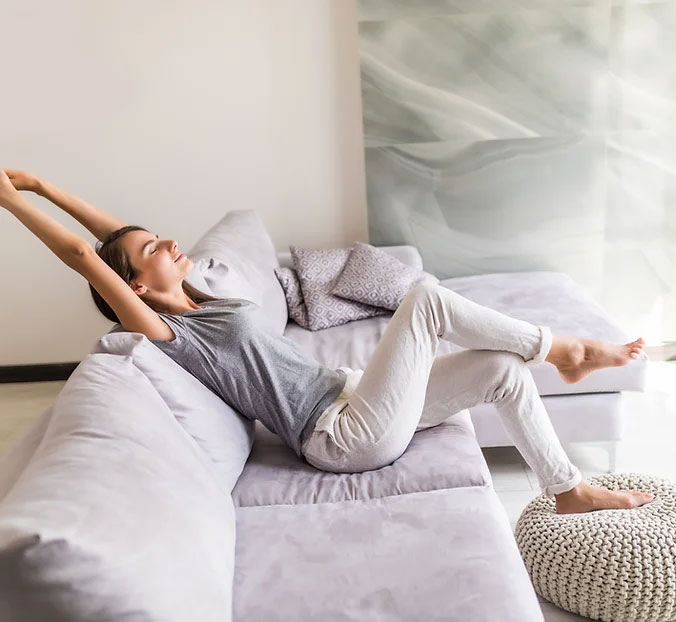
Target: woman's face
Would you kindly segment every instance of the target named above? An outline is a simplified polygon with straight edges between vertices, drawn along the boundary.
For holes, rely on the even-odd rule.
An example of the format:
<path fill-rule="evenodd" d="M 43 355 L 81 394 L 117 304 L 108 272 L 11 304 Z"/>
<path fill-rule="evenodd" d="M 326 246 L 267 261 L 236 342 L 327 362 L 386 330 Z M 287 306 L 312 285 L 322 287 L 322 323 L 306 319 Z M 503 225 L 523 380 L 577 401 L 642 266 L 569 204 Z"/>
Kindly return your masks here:
<path fill-rule="evenodd" d="M 134 282 L 138 285 L 135 290 L 139 295 L 144 294 L 146 290 L 139 290 L 138 286 L 143 286 L 152 292 L 161 293 L 173 292 L 180 287 L 183 280 L 193 267 L 193 262 L 181 252 L 175 240 L 162 240 L 155 234 L 140 230 L 135 230 L 125 234 L 120 238 L 120 242 L 130 257 L 132 265 L 138 274 Z"/>

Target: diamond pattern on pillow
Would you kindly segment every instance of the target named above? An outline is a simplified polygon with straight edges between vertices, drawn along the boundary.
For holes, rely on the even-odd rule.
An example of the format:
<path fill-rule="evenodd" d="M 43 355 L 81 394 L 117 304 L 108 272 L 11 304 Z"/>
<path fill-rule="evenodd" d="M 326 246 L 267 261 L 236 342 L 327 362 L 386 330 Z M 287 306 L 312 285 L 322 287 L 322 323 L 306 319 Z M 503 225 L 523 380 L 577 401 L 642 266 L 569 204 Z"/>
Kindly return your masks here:
<path fill-rule="evenodd" d="M 396 310 L 410 290 L 420 282 L 429 282 L 438 283 L 439 279 L 435 276 L 404 263 L 390 254 L 369 244 L 356 241 L 344 268 L 331 291 L 331 294 L 362 303 L 385 308 L 392 311 Z"/>
<path fill-rule="evenodd" d="M 389 310 L 363 303 L 349 300 L 333 295 L 331 292 L 347 261 L 352 248 L 322 249 L 301 249 L 295 246 L 289 246 L 294 266 L 298 277 L 307 311 L 309 330 L 316 331 L 360 319 L 388 314 Z"/>
<path fill-rule="evenodd" d="M 286 267 L 274 268 L 274 271 L 284 291 L 286 299 L 289 317 L 303 328 L 308 328 L 308 315 L 301 288 L 296 271 L 292 268 Z"/>

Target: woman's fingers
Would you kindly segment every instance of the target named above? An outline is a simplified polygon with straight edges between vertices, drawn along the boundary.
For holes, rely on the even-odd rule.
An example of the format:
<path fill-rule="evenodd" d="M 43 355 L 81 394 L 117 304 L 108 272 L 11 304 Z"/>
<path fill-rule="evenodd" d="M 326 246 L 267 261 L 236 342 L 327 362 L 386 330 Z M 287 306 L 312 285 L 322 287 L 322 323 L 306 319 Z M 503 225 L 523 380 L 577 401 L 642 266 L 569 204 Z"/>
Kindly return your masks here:
<path fill-rule="evenodd" d="M 18 190 L 30 190 L 32 187 L 31 183 L 33 178 L 31 174 L 21 170 L 4 169 L 9 179 L 17 191 Z"/>
<path fill-rule="evenodd" d="M 16 191 L 4 169 L 0 169 L 0 206 L 6 207 L 5 203 Z"/>

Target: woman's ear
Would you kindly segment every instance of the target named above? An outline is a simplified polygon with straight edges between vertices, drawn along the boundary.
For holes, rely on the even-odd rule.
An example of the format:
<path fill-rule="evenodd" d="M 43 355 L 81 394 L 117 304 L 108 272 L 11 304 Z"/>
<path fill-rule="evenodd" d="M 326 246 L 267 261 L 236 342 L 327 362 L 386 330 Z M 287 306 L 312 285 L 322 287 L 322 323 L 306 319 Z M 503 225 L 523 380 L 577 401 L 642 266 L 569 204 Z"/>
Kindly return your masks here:
<path fill-rule="evenodd" d="M 142 285 L 132 281 L 129 285 L 136 294 L 140 296 L 146 293 L 148 288 L 144 285 Z"/>

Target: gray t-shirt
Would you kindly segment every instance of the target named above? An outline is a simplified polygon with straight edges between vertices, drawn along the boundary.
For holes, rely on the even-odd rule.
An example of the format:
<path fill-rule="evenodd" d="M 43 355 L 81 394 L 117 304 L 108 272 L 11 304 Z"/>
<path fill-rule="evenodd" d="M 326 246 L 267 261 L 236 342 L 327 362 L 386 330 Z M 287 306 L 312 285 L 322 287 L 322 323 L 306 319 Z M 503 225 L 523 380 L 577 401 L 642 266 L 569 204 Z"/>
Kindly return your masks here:
<path fill-rule="evenodd" d="M 336 400 L 345 386 L 347 375 L 344 371 L 331 369 L 313 359 L 289 338 L 272 334 L 259 320 L 260 305 L 239 297 L 201 303 L 201 308 L 178 314 L 157 313 L 174 331 L 176 337 L 173 341 L 149 340 L 247 419 L 259 419 L 267 429 L 276 434 L 301 457 L 301 443 L 311 434 L 314 424 L 324 410 Z"/>

